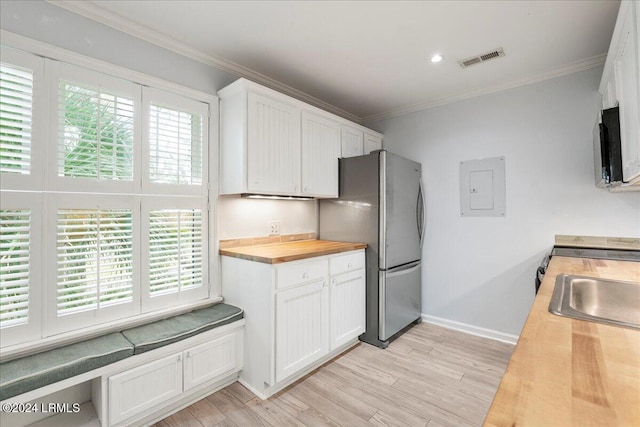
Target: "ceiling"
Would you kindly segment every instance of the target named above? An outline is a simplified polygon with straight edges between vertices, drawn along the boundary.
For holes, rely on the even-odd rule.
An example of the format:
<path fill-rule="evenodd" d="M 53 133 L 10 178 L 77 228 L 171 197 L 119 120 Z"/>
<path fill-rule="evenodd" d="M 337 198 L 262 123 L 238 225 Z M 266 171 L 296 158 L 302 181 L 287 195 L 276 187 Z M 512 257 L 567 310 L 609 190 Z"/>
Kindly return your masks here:
<path fill-rule="evenodd" d="M 240 76 L 249 78 L 357 121 L 366 121 L 397 115 L 599 66 L 604 63 L 619 7 L 618 1 L 359 1 L 141 1 L 94 0 L 90 1 L 51 1 L 53 3 Z M 499 48 L 504 48 L 506 56 L 462 69 L 456 61 Z M 429 62 L 433 53 L 442 53 L 444 60 L 436 64 Z"/>

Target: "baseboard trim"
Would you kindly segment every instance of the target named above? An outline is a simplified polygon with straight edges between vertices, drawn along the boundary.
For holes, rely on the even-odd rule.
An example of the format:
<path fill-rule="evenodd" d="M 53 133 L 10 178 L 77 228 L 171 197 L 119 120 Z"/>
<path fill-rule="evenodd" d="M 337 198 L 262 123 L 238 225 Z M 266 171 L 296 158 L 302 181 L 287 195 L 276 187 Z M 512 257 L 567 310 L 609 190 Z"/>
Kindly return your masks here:
<path fill-rule="evenodd" d="M 447 319 L 425 314 L 423 313 L 421 316 L 424 322 L 467 333 L 473 335 L 511 344 L 515 345 L 517 343 L 519 336 L 517 335 L 508 334 L 494 330 L 480 327 L 468 324 Z"/>

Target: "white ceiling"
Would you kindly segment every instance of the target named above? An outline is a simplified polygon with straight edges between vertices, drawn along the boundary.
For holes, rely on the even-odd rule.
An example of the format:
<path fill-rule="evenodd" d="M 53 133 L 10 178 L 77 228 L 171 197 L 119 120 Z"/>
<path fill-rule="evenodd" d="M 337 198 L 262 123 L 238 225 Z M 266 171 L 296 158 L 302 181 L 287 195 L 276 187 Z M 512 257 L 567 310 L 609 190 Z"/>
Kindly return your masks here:
<path fill-rule="evenodd" d="M 396 115 L 594 67 L 604 63 L 619 6 L 618 0 L 596 1 L 261 1 L 101 1 L 51 1 L 56 4 L 186 55 L 271 86 L 355 120 L 363 121 Z M 463 69 L 457 64 L 458 60 L 499 48 L 503 48 L 507 56 Z M 444 55 L 444 61 L 433 65 L 428 58 L 436 51 Z"/>

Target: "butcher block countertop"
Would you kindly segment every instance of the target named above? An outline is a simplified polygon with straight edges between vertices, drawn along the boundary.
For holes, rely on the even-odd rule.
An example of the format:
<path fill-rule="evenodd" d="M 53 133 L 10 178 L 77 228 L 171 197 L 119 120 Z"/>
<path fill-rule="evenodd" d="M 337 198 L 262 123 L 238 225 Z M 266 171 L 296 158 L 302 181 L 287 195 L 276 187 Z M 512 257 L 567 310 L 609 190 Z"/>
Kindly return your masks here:
<path fill-rule="evenodd" d="M 363 243 L 351 243 L 320 240 L 301 240 L 292 242 L 245 246 L 221 249 L 219 251 L 220 255 L 224 255 L 264 263 L 273 264 L 286 262 L 320 256 L 367 248 L 367 245 Z"/>
<path fill-rule="evenodd" d="M 485 421 L 486 426 L 640 426 L 640 330 L 613 326 L 561 317 L 550 313 L 548 308 L 558 274 L 570 274 L 617 280 L 640 282 L 640 263 L 554 256 L 551 261 L 511 359 Z"/>

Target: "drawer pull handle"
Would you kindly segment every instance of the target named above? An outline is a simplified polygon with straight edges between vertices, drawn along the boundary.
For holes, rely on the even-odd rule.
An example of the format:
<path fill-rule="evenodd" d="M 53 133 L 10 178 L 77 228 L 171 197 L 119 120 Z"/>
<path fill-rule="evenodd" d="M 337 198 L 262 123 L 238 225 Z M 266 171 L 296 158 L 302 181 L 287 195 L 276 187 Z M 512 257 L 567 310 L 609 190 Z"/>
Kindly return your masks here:
<path fill-rule="evenodd" d="M 352 268 L 352 264 L 350 261 L 347 266 L 347 268 Z"/>
<path fill-rule="evenodd" d="M 304 279 L 307 279 L 309 276 L 307 272 L 305 272 L 302 274 L 302 278 Z"/>

